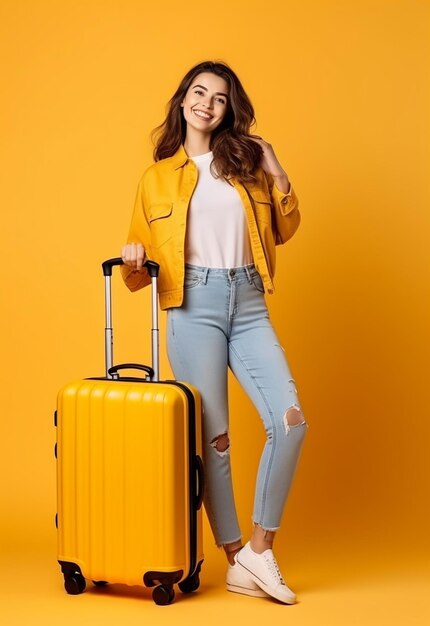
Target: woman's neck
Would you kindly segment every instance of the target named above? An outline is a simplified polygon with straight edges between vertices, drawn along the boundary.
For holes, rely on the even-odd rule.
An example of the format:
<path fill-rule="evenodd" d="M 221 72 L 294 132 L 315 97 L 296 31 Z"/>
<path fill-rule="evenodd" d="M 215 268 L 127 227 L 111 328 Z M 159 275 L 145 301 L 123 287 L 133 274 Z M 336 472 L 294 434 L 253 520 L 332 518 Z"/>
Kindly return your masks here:
<path fill-rule="evenodd" d="M 210 134 L 199 134 L 194 136 L 190 136 L 189 136 L 188 132 L 184 142 L 184 147 L 186 152 L 189 157 L 196 156 L 207 153 L 211 150 L 210 145 Z"/>

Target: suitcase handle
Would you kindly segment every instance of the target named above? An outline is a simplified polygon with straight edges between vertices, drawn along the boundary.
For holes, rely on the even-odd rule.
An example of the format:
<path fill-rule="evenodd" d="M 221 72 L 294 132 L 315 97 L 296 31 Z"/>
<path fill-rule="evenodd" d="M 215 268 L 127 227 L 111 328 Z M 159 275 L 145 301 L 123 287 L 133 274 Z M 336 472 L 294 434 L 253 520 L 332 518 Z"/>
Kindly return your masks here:
<path fill-rule="evenodd" d="M 113 365 L 113 345 L 111 280 L 113 267 L 125 264 L 120 256 L 106 260 L 102 264 L 103 273 L 105 280 L 105 365 L 106 378 L 118 378 L 116 372 L 110 373 L 110 369 Z M 151 279 L 152 287 L 152 330 L 151 335 L 152 357 L 152 371 L 151 380 L 159 381 L 159 344 L 158 311 L 157 284 L 160 266 L 155 261 L 146 260 L 142 265 L 146 268 Z"/>
<path fill-rule="evenodd" d="M 103 272 L 104 276 L 112 276 L 112 269 L 114 266 L 123 265 L 124 263 L 121 257 L 117 257 L 115 258 L 109 259 L 102 263 Z M 159 264 L 153 261 L 147 260 L 143 265 L 143 267 L 147 267 L 149 275 L 153 278 L 153 276 L 158 277 L 159 273 Z"/>
<path fill-rule="evenodd" d="M 126 363 L 110 367 L 108 370 L 108 374 L 113 378 L 119 379 L 118 371 L 124 369 L 135 369 L 147 372 L 147 373 L 152 381 L 153 375 L 154 377 L 154 372 L 153 368 L 145 365 L 133 363 Z"/>
<path fill-rule="evenodd" d="M 201 457 L 197 455 L 195 458 L 195 466 L 198 483 L 198 491 L 196 495 L 195 504 L 195 509 L 198 510 L 201 508 L 203 500 L 205 489 L 205 476 L 204 472 L 203 463 Z"/>

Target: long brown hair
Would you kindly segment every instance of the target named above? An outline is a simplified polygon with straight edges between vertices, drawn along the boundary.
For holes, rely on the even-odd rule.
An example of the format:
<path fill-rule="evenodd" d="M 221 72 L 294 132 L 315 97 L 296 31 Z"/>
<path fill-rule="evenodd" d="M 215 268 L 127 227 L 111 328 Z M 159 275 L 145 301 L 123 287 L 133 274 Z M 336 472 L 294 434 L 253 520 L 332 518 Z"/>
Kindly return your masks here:
<path fill-rule="evenodd" d="M 173 155 L 185 140 L 186 134 L 186 122 L 180 105 L 195 77 L 202 72 L 210 72 L 224 78 L 229 86 L 229 94 L 226 114 L 220 125 L 211 133 L 210 148 L 214 154 L 212 163 L 218 175 L 226 180 L 231 176 L 235 176 L 242 182 L 249 182 L 257 180 L 254 174 L 261 160 L 263 151 L 260 145 L 251 138 L 250 127 L 256 124 L 253 107 L 238 77 L 232 69 L 225 63 L 210 61 L 204 61 L 191 68 L 182 79 L 179 86 L 167 105 L 167 113 L 165 121 L 151 132 L 151 138 L 155 146 L 153 153 L 154 162 Z"/>

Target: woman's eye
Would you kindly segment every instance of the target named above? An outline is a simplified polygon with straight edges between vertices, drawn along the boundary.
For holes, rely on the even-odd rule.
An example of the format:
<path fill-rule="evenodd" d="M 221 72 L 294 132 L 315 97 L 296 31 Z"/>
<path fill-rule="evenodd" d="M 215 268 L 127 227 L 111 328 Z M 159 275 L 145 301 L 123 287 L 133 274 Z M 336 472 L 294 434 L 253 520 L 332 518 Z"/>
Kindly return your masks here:
<path fill-rule="evenodd" d="M 193 92 L 198 95 L 203 95 L 203 91 L 198 89 L 197 89 Z M 225 100 L 222 98 L 217 98 L 218 102 L 222 104 L 226 104 Z"/>

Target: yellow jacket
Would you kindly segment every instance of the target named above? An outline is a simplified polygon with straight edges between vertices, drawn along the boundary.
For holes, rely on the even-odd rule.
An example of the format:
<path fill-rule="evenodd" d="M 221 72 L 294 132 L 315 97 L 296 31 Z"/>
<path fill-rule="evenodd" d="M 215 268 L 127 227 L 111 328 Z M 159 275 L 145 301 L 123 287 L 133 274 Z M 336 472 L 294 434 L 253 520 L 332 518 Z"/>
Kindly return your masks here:
<path fill-rule="evenodd" d="M 198 180 L 197 166 L 188 156 L 182 143 L 176 153 L 172 156 L 153 163 L 144 172 L 139 183 L 127 243 L 142 243 L 147 257 L 160 264 L 158 287 L 161 309 L 181 306 L 183 301 L 184 263 L 184 248 L 188 205 Z M 272 295 L 274 291 L 273 277 L 275 273 L 276 255 L 275 246 L 284 243 L 292 237 L 301 222 L 297 197 L 291 185 L 288 193 L 281 192 L 274 183 L 274 178 L 260 167 L 256 173 L 257 181 L 245 186 L 233 177 L 230 181 L 240 194 L 246 213 L 254 262 L 262 278 L 265 290 Z M 125 265 L 120 268 L 123 279 L 130 290 L 135 291 L 150 284 L 151 280 L 145 267 L 138 271 Z"/>

